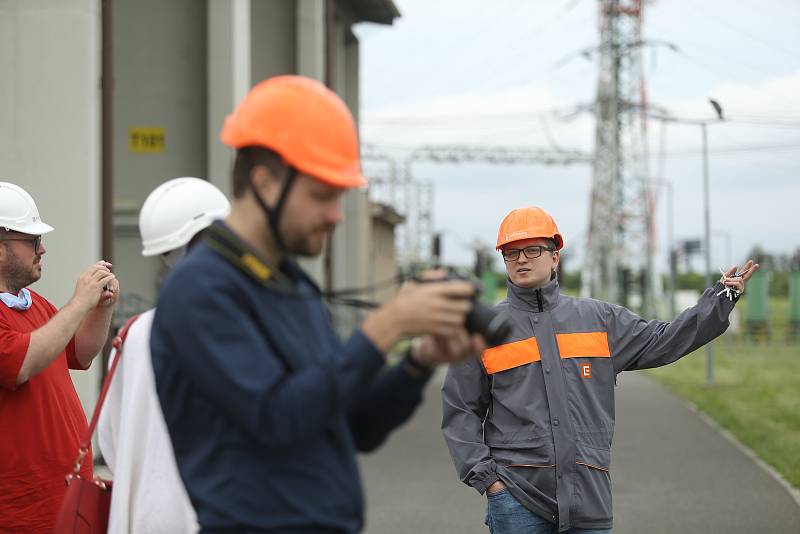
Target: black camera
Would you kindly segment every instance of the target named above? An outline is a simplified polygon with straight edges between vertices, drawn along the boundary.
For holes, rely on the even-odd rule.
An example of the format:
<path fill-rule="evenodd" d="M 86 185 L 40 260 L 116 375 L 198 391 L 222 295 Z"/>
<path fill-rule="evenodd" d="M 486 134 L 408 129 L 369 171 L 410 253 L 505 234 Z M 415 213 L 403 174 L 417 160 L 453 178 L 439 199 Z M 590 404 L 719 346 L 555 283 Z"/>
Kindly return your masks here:
<path fill-rule="evenodd" d="M 444 278 L 432 279 L 422 279 L 414 277 L 416 282 L 438 282 L 450 280 L 466 281 L 472 284 L 475 290 L 472 299 L 472 306 L 465 320 L 465 327 L 468 332 L 481 334 L 489 347 L 497 346 L 503 343 L 511 333 L 511 324 L 504 316 L 478 301 L 483 288 L 480 282 L 460 273 L 452 268 L 447 268 L 447 274 Z"/>

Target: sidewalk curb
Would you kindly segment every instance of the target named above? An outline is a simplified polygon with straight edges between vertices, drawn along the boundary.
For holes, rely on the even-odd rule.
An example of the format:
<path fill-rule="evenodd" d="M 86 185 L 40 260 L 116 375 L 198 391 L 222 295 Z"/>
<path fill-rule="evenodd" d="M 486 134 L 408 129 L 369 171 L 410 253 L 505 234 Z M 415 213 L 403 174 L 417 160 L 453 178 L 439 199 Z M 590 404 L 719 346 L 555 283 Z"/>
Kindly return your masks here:
<path fill-rule="evenodd" d="M 781 474 L 759 457 L 749 448 L 740 442 L 736 437 L 710 417 L 699 409 L 697 405 L 679 396 L 663 384 L 657 382 L 663 387 L 682 402 L 687 408 L 695 414 L 706 424 L 713 429 L 758 466 L 783 487 L 800 508 L 800 489 L 796 488 L 789 483 Z"/>

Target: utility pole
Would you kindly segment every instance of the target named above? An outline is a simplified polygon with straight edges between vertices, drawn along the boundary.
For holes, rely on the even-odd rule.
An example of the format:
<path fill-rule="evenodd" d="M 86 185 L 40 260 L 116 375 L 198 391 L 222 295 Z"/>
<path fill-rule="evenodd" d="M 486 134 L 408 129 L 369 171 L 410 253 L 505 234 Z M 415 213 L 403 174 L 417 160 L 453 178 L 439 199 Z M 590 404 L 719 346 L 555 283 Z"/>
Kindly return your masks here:
<path fill-rule="evenodd" d="M 709 98 L 709 102 L 717 116 L 716 120 L 704 120 L 676 118 L 668 115 L 653 116 L 662 121 L 683 124 L 699 125 L 701 129 L 703 176 L 703 203 L 704 237 L 703 248 L 705 259 L 705 287 L 712 287 L 711 244 L 710 193 L 709 168 L 708 158 L 707 125 L 717 123 L 725 120 L 721 104 L 715 100 Z M 706 386 L 714 386 L 713 346 L 710 342 L 705 345 L 706 359 Z"/>
<path fill-rule="evenodd" d="M 704 194 L 704 227 L 705 277 L 705 286 L 708 288 L 712 287 L 711 276 L 711 261 L 710 212 L 710 193 L 707 138 L 707 123 L 701 122 L 702 134 L 703 170 Z M 705 347 L 706 355 L 706 385 L 710 386 L 714 384 L 713 366 L 713 351 L 712 342 L 708 342 Z"/>
<path fill-rule="evenodd" d="M 667 319 L 670 320 L 674 319 L 676 314 L 675 302 L 676 282 L 676 265 L 674 259 L 675 250 L 674 233 L 674 196 L 673 185 L 670 180 L 662 179 L 658 179 L 654 184 L 666 188 L 667 236 L 668 285 L 667 292 L 667 299 L 668 303 L 667 310 Z"/>
<path fill-rule="evenodd" d="M 667 193 L 667 243 L 668 295 L 667 320 L 673 320 L 676 315 L 676 272 L 677 268 L 675 243 L 674 238 L 674 191 L 672 182 L 665 177 L 664 164 L 665 166 L 666 132 L 667 130 L 665 121 L 661 121 L 659 149 L 658 164 L 657 185 L 666 187 Z"/>

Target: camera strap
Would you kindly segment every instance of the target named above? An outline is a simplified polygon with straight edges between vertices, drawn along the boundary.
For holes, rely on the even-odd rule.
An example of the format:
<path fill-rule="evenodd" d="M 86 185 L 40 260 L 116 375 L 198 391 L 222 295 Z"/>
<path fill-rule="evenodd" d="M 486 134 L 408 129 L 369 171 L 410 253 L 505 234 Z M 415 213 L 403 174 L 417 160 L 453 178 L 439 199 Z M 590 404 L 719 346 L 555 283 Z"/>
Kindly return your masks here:
<path fill-rule="evenodd" d="M 290 295 L 297 295 L 295 285 L 290 277 L 264 259 L 234 233 L 222 223 L 216 222 L 209 227 L 203 236 L 203 241 L 211 248 L 244 273 L 266 288 Z"/>
<path fill-rule="evenodd" d="M 321 292 L 315 282 L 298 266 L 288 262 L 292 271 L 299 278 L 306 280 L 314 289 L 314 295 L 299 293 L 293 279 L 285 273 L 265 260 L 226 226 L 220 222 L 216 222 L 209 227 L 203 236 L 203 241 L 241 271 L 268 289 L 295 297 L 316 298 L 321 297 L 332 303 L 356 308 L 369 309 L 376 308 L 379 304 L 371 301 L 347 297 L 355 294 L 364 293 L 389 285 L 396 286 L 399 276 L 370 287 L 352 288 L 328 292 Z"/>

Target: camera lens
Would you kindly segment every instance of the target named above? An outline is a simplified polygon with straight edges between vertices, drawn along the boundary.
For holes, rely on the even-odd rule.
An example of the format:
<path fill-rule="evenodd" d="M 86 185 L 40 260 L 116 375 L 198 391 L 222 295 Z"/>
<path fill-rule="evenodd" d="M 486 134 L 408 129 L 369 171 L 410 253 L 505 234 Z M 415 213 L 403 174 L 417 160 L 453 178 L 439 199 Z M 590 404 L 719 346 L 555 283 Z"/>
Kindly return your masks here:
<path fill-rule="evenodd" d="M 492 347 L 500 345 L 507 339 L 511 332 L 511 324 L 504 316 L 479 302 L 473 300 L 473 306 L 466 318 L 465 325 L 468 332 L 481 334 L 486 341 L 488 346 Z"/>

